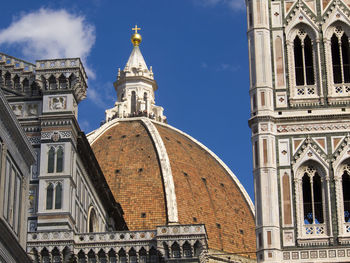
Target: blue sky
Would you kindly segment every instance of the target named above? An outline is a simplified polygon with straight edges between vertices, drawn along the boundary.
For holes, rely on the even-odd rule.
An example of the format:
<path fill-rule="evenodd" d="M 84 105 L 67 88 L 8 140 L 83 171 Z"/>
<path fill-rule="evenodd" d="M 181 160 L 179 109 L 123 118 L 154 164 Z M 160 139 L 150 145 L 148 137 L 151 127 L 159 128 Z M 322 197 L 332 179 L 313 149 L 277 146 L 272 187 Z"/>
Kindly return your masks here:
<path fill-rule="evenodd" d="M 249 116 L 249 74 L 246 32 L 246 17 L 243 0 L 135 0 L 131 1 L 119 0 L 94 0 L 28 1 L 16 0 L 2 3 L 2 18 L 0 22 L 0 51 L 33 62 L 37 59 L 57 57 L 82 57 L 89 74 L 88 98 L 79 105 L 79 122 L 85 133 L 97 128 L 104 117 L 104 110 L 112 107 L 117 97 L 112 84 L 116 78 L 118 67 L 123 69 L 132 49 L 130 38 L 132 33 L 131 28 L 136 24 L 140 27 L 143 40 L 140 48 L 148 66 L 152 66 L 159 89 L 156 94 L 156 104 L 164 107 L 169 124 L 184 131 L 200 141 L 218 155 L 233 171 L 245 187 L 253 200 L 253 183 L 251 153 L 250 130 L 247 123 Z"/>

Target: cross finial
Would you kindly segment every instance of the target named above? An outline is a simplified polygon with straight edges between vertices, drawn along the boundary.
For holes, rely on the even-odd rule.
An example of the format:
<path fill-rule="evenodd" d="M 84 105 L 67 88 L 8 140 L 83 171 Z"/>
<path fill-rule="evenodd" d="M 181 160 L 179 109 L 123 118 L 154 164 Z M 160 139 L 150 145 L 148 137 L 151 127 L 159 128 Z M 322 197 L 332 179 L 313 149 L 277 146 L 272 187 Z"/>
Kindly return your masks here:
<path fill-rule="evenodd" d="M 142 28 L 138 28 L 136 24 L 134 28 L 131 29 L 136 32 L 134 33 L 137 34 L 139 29 L 140 31 L 141 29 Z"/>

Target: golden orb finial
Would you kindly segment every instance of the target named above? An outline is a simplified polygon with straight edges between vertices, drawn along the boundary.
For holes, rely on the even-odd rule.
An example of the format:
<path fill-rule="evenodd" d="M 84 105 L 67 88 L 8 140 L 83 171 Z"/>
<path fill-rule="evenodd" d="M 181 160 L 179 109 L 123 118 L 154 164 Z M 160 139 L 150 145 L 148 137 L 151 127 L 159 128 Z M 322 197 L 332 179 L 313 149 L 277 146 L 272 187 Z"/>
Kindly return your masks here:
<path fill-rule="evenodd" d="M 139 46 L 142 40 L 142 38 L 140 34 L 139 35 L 138 30 L 141 30 L 141 28 L 138 28 L 136 24 L 134 28 L 131 29 L 136 32 L 132 35 L 131 39 L 131 43 L 132 42 L 134 46 Z"/>

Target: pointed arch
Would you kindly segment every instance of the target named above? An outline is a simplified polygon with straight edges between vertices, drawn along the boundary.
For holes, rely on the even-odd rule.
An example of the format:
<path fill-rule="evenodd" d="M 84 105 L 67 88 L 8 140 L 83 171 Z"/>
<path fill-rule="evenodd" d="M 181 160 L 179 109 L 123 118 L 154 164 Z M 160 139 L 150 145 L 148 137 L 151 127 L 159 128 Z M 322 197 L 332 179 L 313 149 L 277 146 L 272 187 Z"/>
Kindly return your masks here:
<path fill-rule="evenodd" d="M 88 216 L 88 228 L 87 226 L 88 232 L 92 233 L 94 232 L 98 232 L 98 221 L 97 217 L 96 212 L 93 206 L 92 205 L 89 209 Z"/>
<path fill-rule="evenodd" d="M 48 80 L 49 84 L 49 90 L 53 90 L 57 89 L 57 81 L 54 75 L 51 75 Z"/>
<path fill-rule="evenodd" d="M 136 250 L 132 247 L 129 251 L 129 263 L 137 263 L 137 255 Z"/>
<path fill-rule="evenodd" d="M 64 159 L 64 151 L 62 146 L 59 146 L 57 150 L 56 157 L 56 172 L 61 172 L 63 171 Z"/>
<path fill-rule="evenodd" d="M 54 171 L 55 158 L 56 152 L 55 154 L 55 149 L 52 145 L 52 148 L 51 146 L 48 152 L 48 173 L 53 173 Z"/>
<path fill-rule="evenodd" d="M 110 263 L 116 263 L 117 261 L 117 254 L 114 249 L 110 249 L 110 251 L 108 253 L 108 257 L 110 261 Z"/>
<path fill-rule="evenodd" d="M 194 257 L 199 257 L 203 249 L 203 246 L 201 242 L 200 241 L 196 241 L 196 243 L 194 245 Z"/>
<path fill-rule="evenodd" d="M 323 167 L 321 163 L 314 160 L 309 160 L 302 163 L 295 171 L 295 187 L 297 218 L 298 232 L 299 238 L 305 238 L 310 239 L 318 237 L 326 237 L 331 231 L 331 229 L 326 229 L 331 226 L 326 223 L 330 220 L 329 209 L 330 205 L 329 194 L 329 183 L 327 170 Z"/>
<path fill-rule="evenodd" d="M 16 74 L 13 79 L 14 87 L 14 89 L 18 90 L 22 90 L 21 89 L 20 77 Z"/>
<path fill-rule="evenodd" d="M 63 191 L 62 187 L 62 183 L 60 182 L 58 182 L 55 188 L 55 209 L 61 209 L 62 207 L 62 189 Z"/>
<path fill-rule="evenodd" d="M 118 253 L 119 263 L 125 263 L 127 262 L 126 253 L 124 249 L 122 248 L 121 248 Z"/>
<path fill-rule="evenodd" d="M 5 87 L 10 88 L 12 88 L 12 83 L 11 76 L 10 72 L 7 71 L 4 76 L 5 86 Z"/>
<path fill-rule="evenodd" d="M 51 183 L 49 183 L 46 190 L 46 209 L 49 210 L 53 209 L 53 199 L 54 189 L 54 185 Z"/>
<path fill-rule="evenodd" d="M 178 243 L 176 242 L 174 242 L 171 247 L 172 255 L 173 258 L 180 258 L 181 256 L 180 247 Z"/>
<path fill-rule="evenodd" d="M 189 258 L 192 257 L 192 251 L 190 243 L 187 241 L 186 240 L 182 247 L 183 255 L 185 258 Z"/>
<path fill-rule="evenodd" d="M 308 100 L 313 99 L 317 101 L 318 97 L 322 92 L 322 90 L 319 86 L 320 82 L 319 77 L 319 60 L 320 58 L 319 53 L 318 34 L 314 27 L 305 21 L 301 23 L 299 22 L 292 27 L 286 30 L 287 39 L 286 37 L 288 60 L 289 86 L 291 97 L 291 104 L 299 103 L 298 100 L 307 98 Z"/>
<path fill-rule="evenodd" d="M 67 89 L 68 85 L 66 77 L 65 78 L 64 74 L 61 74 L 58 80 L 59 84 L 59 89 Z"/>
<path fill-rule="evenodd" d="M 137 100 L 136 96 L 136 92 L 134 91 L 132 91 L 131 96 L 131 114 L 135 114 L 137 113 L 136 110 L 137 112 L 136 103 L 136 98 Z"/>

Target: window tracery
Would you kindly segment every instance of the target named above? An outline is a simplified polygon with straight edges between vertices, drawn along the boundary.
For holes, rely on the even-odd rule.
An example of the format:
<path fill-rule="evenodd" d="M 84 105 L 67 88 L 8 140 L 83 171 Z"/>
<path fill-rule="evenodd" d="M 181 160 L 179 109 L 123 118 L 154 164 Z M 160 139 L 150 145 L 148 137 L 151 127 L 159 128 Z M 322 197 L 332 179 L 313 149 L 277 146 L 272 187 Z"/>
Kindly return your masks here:
<path fill-rule="evenodd" d="M 46 210 L 59 209 L 63 208 L 62 207 L 62 199 L 63 187 L 61 182 L 50 182 L 47 184 L 46 193 Z"/>
<path fill-rule="evenodd" d="M 64 164 L 64 147 L 61 145 L 57 146 L 50 146 L 48 153 L 48 157 L 47 168 L 48 173 L 55 173 L 55 172 L 59 173 L 63 172 Z"/>
<path fill-rule="evenodd" d="M 339 25 L 334 28 L 334 33 L 331 39 L 332 62 L 333 70 L 333 78 L 334 84 L 345 83 L 350 83 L 350 74 L 349 43 L 349 39 L 347 35 L 343 30 L 342 26 Z M 336 92 L 343 92 L 339 88 Z"/>
<path fill-rule="evenodd" d="M 327 221 L 327 217 L 326 217 L 329 205 L 329 191 L 328 178 L 323 170 L 316 161 L 310 161 L 298 168 L 295 180 L 295 190 L 297 198 L 296 201 L 298 228 L 298 234 L 299 238 L 308 238 L 306 239 L 328 236 Z"/>
<path fill-rule="evenodd" d="M 286 42 L 287 46 L 289 81 L 289 86 L 292 105 L 300 103 L 300 99 L 309 99 L 311 103 L 317 102 L 319 94 L 322 89 L 318 87 L 319 81 L 318 77 L 319 75 L 319 47 L 317 33 L 310 27 L 307 24 L 301 23 L 292 28 L 287 35 Z"/>

